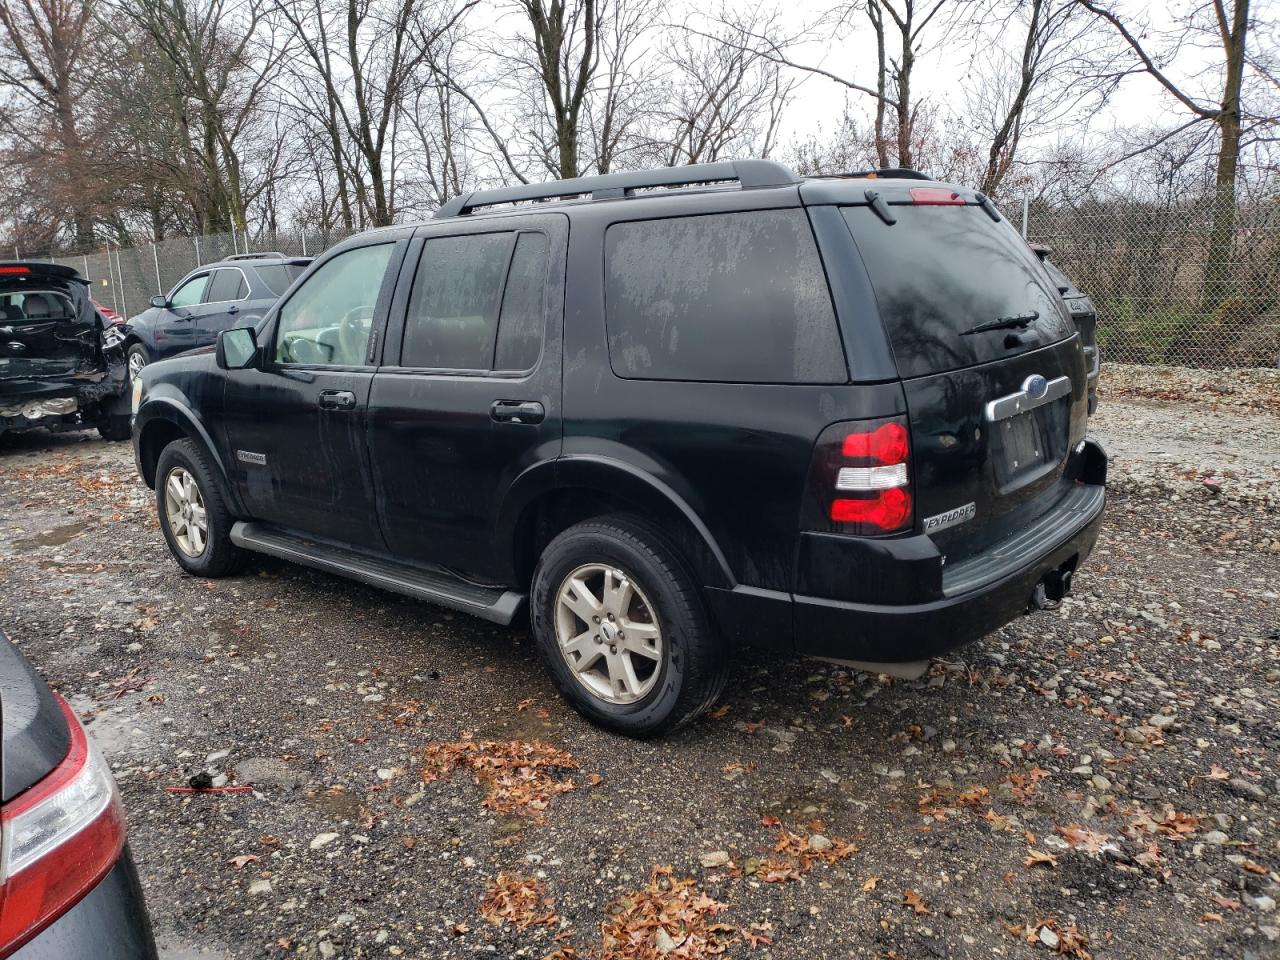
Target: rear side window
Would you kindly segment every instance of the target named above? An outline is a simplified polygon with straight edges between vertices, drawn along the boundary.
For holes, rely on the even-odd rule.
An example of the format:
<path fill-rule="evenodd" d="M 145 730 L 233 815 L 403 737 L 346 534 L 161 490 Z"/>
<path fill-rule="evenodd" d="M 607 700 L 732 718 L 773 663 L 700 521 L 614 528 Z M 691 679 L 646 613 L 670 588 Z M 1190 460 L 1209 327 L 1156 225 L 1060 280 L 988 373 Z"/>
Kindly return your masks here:
<path fill-rule="evenodd" d="M 491 370 L 504 280 L 511 257 L 514 234 L 508 232 L 434 238 L 425 243 L 414 283 L 407 316 L 401 360 L 401 366 L 442 369 Z"/>
<path fill-rule="evenodd" d="M 869 275 L 884 326 L 889 334 L 900 375 L 905 378 L 937 373 L 1001 359 L 1063 339 L 1073 333 L 1059 296 L 1030 248 L 1006 221 L 995 222 L 975 205 L 895 205 L 890 208 L 897 223 L 886 224 L 868 207 L 847 207 L 843 211 Z M 974 333 L 975 326 L 1008 321 L 1005 327 Z M 1037 316 L 1020 326 L 1018 320 Z"/>
<path fill-rule="evenodd" d="M 259 277 L 272 293 L 277 297 L 283 294 L 289 287 L 306 269 L 305 265 L 287 264 L 260 266 L 256 268 Z"/>
<path fill-rule="evenodd" d="M 538 233 L 523 233 L 518 236 L 502 301 L 494 366 L 498 370 L 523 371 L 535 366 L 541 353 L 545 318 L 545 301 L 548 243 L 545 235 Z"/>
<path fill-rule="evenodd" d="M 205 303 L 217 303 L 241 300 L 247 293 L 247 288 L 242 273 L 237 269 L 220 269 L 213 273 L 206 292 Z"/>
<path fill-rule="evenodd" d="M 605 239 L 606 315 L 611 363 L 618 376 L 641 379 L 774 383 L 834 383 L 847 381 L 847 369 L 826 280 L 807 218 L 802 210 L 773 210 L 620 223 L 609 227 Z"/>

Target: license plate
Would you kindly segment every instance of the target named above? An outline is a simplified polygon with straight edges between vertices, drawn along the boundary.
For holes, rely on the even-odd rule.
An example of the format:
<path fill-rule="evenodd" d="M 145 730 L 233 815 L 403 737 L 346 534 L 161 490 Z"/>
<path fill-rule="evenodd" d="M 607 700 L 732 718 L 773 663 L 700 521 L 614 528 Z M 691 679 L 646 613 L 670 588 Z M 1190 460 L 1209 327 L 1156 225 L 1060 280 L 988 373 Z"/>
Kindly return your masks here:
<path fill-rule="evenodd" d="M 1056 462 L 1056 448 L 1038 411 L 1034 410 L 1001 420 L 995 427 L 998 453 L 994 460 L 998 486 L 1003 487 L 1031 473 L 1036 472 L 1047 463 Z"/>

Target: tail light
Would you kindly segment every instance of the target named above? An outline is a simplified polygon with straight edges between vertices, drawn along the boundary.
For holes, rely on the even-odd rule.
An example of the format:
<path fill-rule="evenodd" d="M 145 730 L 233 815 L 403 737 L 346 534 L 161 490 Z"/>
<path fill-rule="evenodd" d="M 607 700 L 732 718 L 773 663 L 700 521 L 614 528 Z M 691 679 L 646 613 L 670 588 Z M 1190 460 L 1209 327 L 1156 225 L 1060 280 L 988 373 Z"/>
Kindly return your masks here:
<path fill-rule="evenodd" d="M 0 956 L 7 956 L 73 907 L 109 873 L 121 855 L 125 839 L 125 826 L 116 784 L 103 757 L 90 740 L 69 706 L 58 698 L 71 733 L 71 746 L 65 758 L 48 776 L 0 808 L 2 851 L 0 866 Z"/>
<path fill-rule="evenodd" d="M 805 527 L 859 535 L 885 535 L 911 528 L 913 524 L 913 501 L 910 489 L 910 440 L 905 417 L 841 423 L 828 427 L 819 439 L 811 468 L 810 493 L 806 506 Z"/>
<path fill-rule="evenodd" d="M 0 265 L 0 275 L 29 275 L 31 272 L 29 267 L 20 265 Z"/>

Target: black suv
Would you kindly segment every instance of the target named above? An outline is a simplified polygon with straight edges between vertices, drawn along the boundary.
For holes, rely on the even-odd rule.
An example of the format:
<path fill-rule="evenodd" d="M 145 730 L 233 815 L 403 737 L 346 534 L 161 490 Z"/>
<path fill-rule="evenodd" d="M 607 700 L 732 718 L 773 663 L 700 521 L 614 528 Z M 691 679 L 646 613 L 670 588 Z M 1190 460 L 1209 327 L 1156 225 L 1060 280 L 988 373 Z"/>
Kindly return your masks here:
<path fill-rule="evenodd" d="M 279 556 L 508 624 L 528 608 L 536 641 L 559 690 L 588 718 L 626 734 L 653 735 L 692 719 L 716 700 L 738 643 L 896 672 L 920 672 L 928 660 L 1061 597 L 1095 541 L 1103 508 L 1106 455 L 1086 437 L 1086 372 L 1080 337 L 1036 256 L 984 196 L 909 171 L 804 179 L 772 161 L 736 161 L 475 192 L 452 200 L 429 223 L 369 231 L 326 252 L 257 327 L 222 333 L 215 351 L 146 367 L 137 390 L 134 440 L 139 471 L 156 492 L 162 530 L 179 565 L 200 577 L 231 573 L 250 550 Z"/>
<path fill-rule="evenodd" d="M 231 255 L 221 261 L 199 267 L 183 278 L 168 294 L 153 297 L 148 308 L 128 321 L 123 328 L 126 338 L 129 374 L 134 379 L 146 364 L 197 347 L 212 345 L 221 331 L 237 326 L 254 326 L 311 262 L 310 258 L 292 258 L 276 252 Z"/>

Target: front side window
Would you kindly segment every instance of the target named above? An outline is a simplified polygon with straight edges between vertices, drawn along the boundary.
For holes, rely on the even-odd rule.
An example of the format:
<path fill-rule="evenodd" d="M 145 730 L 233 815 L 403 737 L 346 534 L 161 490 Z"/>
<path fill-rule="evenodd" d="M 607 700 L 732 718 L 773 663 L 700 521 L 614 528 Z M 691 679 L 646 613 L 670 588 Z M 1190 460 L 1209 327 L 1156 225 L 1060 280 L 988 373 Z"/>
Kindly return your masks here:
<path fill-rule="evenodd" d="M 174 308 L 189 307 L 198 304 L 202 301 L 205 289 L 209 279 L 209 274 L 201 274 L 183 283 L 170 297 L 170 305 Z"/>
<path fill-rule="evenodd" d="M 606 322 L 611 363 L 618 376 L 637 379 L 762 383 L 836 383 L 848 380 L 847 367 L 826 280 L 808 219 L 802 210 L 770 210 L 618 223 L 608 229 L 605 240 Z"/>
<path fill-rule="evenodd" d="M 275 362 L 315 365 L 365 366 L 369 339 L 376 302 L 394 245 L 385 243 L 355 248 L 336 255 L 320 266 L 293 294 L 281 308 L 275 350 Z"/>
<path fill-rule="evenodd" d="M 425 242 L 408 308 L 401 359 L 401 366 L 453 370 L 491 370 L 493 362 L 495 339 L 502 293 L 515 235 L 507 232 L 433 238 Z"/>

